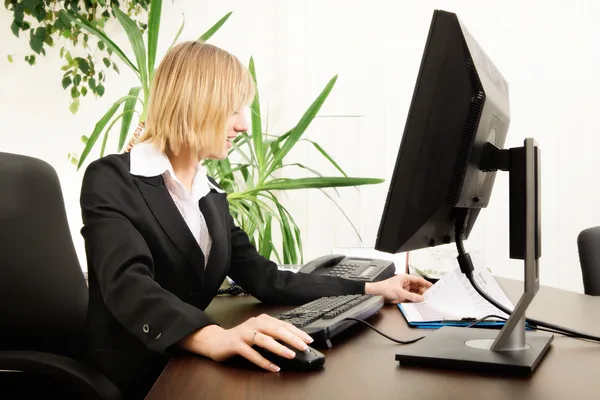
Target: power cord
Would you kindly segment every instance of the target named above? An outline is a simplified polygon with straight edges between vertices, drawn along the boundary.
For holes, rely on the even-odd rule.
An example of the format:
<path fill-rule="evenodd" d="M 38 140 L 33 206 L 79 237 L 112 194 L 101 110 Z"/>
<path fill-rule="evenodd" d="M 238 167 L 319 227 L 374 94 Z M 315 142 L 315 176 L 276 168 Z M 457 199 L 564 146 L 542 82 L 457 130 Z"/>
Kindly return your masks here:
<path fill-rule="evenodd" d="M 468 209 L 459 209 L 455 227 L 455 242 L 459 254 L 458 259 L 461 270 L 467 277 L 474 289 L 487 301 L 501 311 L 510 316 L 512 311 L 505 307 L 490 296 L 479 287 L 473 276 L 473 272 L 474 268 L 470 256 L 465 250 L 462 237 L 468 213 Z M 570 337 L 588 340 L 596 342 L 600 342 L 600 337 L 590 335 L 576 331 L 557 325 L 533 319 L 526 318 L 526 326 L 537 330 L 560 334 Z M 477 321 L 470 325 L 474 326 L 482 321 Z M 483 318 L 491 318 L 491 316 L 487 316 Z M 504 320 L 507 318 L 498 317 Z"/>
<path fill-rule="evenodd" d="M 578 337 L 579 336 L 553 329 L 550 329 L 538 326 L 531 325 L 526 323 L 526 328 L 542 331 L 551 333 L 560 334 L 564 336 L 586 340 L 590 339 Z M 490 318 L 496 318 L 505 321 L 508 319 L 502 316 L 494 315 L 487 315 L 467 326 L 470 328 Z M 590 340 L 593 341 L 595 340 Z"/>
<path fill-rule="evenodd" d="M 367 326 L 373 330 L 377 333 L 390 340 L 396 343 L 401 344 L 411 344 L 416 342 L 424 338 L 424 336 L 420 337 L 410 340 L 404 341 L 390 337 L 390 336 L 382 332 L 376 328 L 372 325 L 365 321 L 357 318 L 351 317 L 346 317 L 348 318 L 344 318 L 344 320 L 351 320 L 362 323 L 363 324 Z"/>

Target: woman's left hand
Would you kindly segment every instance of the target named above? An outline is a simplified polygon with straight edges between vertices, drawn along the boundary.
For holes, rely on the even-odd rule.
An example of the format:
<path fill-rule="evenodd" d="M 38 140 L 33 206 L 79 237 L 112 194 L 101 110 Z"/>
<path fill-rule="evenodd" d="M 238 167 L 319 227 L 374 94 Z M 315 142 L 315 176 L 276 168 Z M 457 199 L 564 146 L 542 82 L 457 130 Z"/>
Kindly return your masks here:
<path fill-rule="evenodd" d="M 422 295 L 426 290 L 432 286 L 432 283 L 420 277 L 404 274 L 398 274 L 386 280 L 377 282 L 369 282 L 365 284 L 365 294 L 382 295 L 386 302 L 395 304 L 408 301 L 415 302 L 422 302 L 424 299 Z"/>

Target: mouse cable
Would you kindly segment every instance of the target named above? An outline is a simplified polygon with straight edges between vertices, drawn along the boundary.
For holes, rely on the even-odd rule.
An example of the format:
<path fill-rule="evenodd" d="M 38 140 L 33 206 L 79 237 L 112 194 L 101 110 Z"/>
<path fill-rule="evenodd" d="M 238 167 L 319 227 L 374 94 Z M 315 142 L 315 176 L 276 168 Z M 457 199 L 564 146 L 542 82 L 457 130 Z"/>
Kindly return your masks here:
<path fill-rule="evenodd" d="M 487 301 L 501 311 L 510 316 L 512 312 L 493 298 L 480 288 L 473 276 L 474 267 L 469 255 L 465 250 L 462 237 L 464 232 L 465 224 L 467 217 L 468 209 L 461 209 L 459 211 L 455 226 L 455 243 L 459 254 L 457 258 L 462 272 L 466 275 L 473 288 Z M 528 326 L 534 329 L 543 330 L 549 329 L 563 335 L 575 338 L 584 339 L 596 342 L 600 342 L 600 337 L 587 334 L 576 331 L 557 325 L 533 319 L 526 318 L 526 322 Z"/>
<path fill-rule="evenodd" d="M 351 317 L 346 317 L 348 318 L 344 318 L 344 320 L 351 320 L 359 322 L 367 326 L 379 334 L 388 339 L 396 343 L 401 344 L 411 344 L 416 342 L 424 338 L 424 336 L 409 340 L 404 341 L 393 338 L 382 332 L 376 328 L 372 325 L 365 321 L 357 318 Z"/>

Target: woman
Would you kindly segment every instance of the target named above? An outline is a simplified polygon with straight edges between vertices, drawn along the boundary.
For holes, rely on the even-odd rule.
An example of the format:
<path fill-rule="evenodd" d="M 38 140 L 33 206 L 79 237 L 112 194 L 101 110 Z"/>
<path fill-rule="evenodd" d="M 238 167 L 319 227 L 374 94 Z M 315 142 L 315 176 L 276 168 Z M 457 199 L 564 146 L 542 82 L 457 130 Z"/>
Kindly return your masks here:
<path fill-rule="evenodd" d="M 86 326 L 87 350 L 91 362 L 121 388 L 129 398 L 143 398 L 171 355 L 190 352 L 221 361 L 238 354 L 269 371 L 279 370 L 250 347 L 255 344 L 283 356 L 292 357 L 275 339 L 283 340 L 298 349 L 304 349 L 313 339 L 294 326 L 265 315 L 253 318 L 231 329 L 223 329 L 203 312 L 227 275 L 260 300 L 297 305 L 324 296 L 363 293 L 381 294 L 390 302 L 423 300 L 420 294 L 431 285 L 422 279 L 400 275 L 378 283 L 364 283 L 337 278 L 280 272 L 275 264 L 259 255 L 244 232 L 236 226 L 228 211 L 227 197 L 212 178 L 207 177 L 201 160 L 226 158 L 234 138 L 248 127 L 242 111 L 254 98 L 254 85 L 248 70 L 232 55 L 214 46 L 197 42 L 185 42 L 171 49 L 157 69 L 151 92 L 145 131 L 129 153 L 106 156 L 90 164 L 83 179 L 81 202 L 89 275 L 89 308 Z"/>

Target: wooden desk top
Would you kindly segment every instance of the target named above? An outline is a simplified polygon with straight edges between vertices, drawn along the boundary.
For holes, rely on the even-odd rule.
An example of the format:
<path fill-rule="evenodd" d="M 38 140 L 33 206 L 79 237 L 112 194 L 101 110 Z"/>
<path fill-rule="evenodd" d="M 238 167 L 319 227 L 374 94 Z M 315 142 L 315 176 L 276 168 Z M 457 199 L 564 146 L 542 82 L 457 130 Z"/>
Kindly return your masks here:
<path fill-rule="evenodd" d="M 274 373 L 227 364 L 220 364 L 204 358 L 190 356 L 172 360 L 167 366 L 149 394 L 146 400 L 191 399 L 349 399 L 525 399 L 529 400 L 568 399 L 600 399 L 600 344 L 556 335 L 550 350 L 531 377 L 504 377 L 477 373 L 403 367 L 393 358 L 399 346 L 365 327 L 356 325 L 336 340 L 330 350 L 322 350 L 327 357 L 324 370 L 306 373 L 282 372 Z M 528 316 L 588 333 L 600 336 L 600 297 L 592 297 L 557 289 L 542 287 L 529 309 Z M 264 306 L 251 297 L 215 299 L 207 310 L 223 327 L 231 327 L 252 316 L 265 312 L 274 312 L 277 308 Z M 388 305 L 371 322 L 382 331 L 400 339 L 414 338 L 433 331 L 412 329 L 406 323 L 396 306 Z M 522 282 L 499 278 L 499 282 L 511 299 L 516 300 L 522 291 Z"/>

